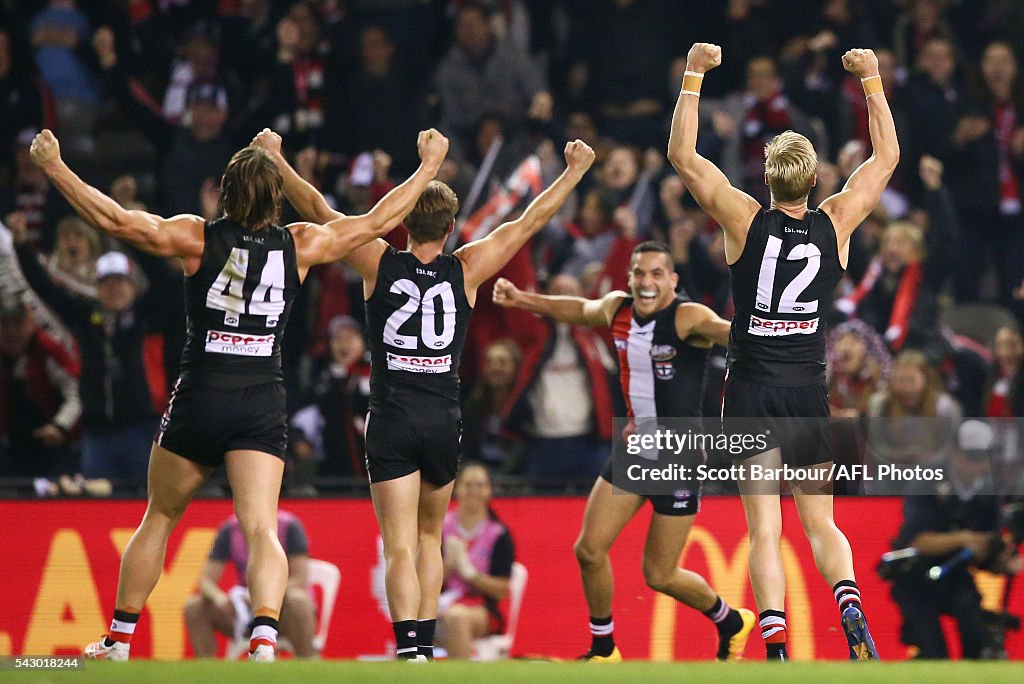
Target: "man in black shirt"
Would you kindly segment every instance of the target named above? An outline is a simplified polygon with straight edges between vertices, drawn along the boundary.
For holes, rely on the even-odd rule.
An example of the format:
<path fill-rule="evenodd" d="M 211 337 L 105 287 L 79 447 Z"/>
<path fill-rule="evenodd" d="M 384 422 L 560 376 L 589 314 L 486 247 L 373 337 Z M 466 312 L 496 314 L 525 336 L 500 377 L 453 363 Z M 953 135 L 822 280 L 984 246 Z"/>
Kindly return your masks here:
<path fill-rule="evenodd" d="M 126 661 L 139 615 L 162 572 L 167 540 L 195 492 L 218 465 L 224 463 L 250 554 L 248 571 L 255 618 L 250 647 L 250 660 L 275 660 L 278 618 L 287 576 L 287 559 L 275 534 L 287 433 L 286 401 L 281 364 L 281 342 L 291 304 L 311 267 L 339 259 L 361 245 L 390 231 L 409 211 L 444 159 L 449 141 L 434 130 L 421 132 L 417 144 L 423 163 L 413 176 L 393 190 L 365 215 L 340 218 L 325 225 L 297 223 L 284 227 L 277 225 L 282 195 L 281 173 L 266 152 L 251 145 L 235 153 L 221 180 L 222 217 L 211 222 L 185 213 L 168 219 L 143 211 L 130 211 L 80 179 L 62 160 L 56 136 L 46 129 L 32 141 L 31 157 L 82 217 L 98 228 L 153 255 L 178 259 L 184 272 L 188 328 L 180 375 L 151 450 L 148 487 L 149 503 L 144 519 L 124 551 L 114 617 L 108 636 L 85 647 L 85 657 Z"/>
<path fill-rule="evenodd" d="M 771 192 L 771 207 L 765 210 L 755 199 L 733 186 L 718 168 L 696 152 L 699 95 L 705 73 L 721 64 L 721 47 L 698 42 L 689 50 L 685 75 L 673 120 L 667 156 L 700 206 L 724 229 L 726 259 L 730 265 L 735 313 L 730 334 L 728 372 L 723 399 L 723 425 L 729 430 L 737 417 L 758 419 L 756 426 L 747 425 L 741 432 L 771 434 L 775 447 L 744 462 L 778 469 L 784 455 L 787 463 L 827 469 L 831 457 L 828 431 L 822 428 L 829 415 L 825 374 L 824 318 L 831 309 L 833 293 L 848 262 L 850 235 L 875 207 L 899 160 L 899 149 L 892 115 L 887 105 L 875 54 L 869 50 L 852 49 L 843 56 L 843 67 L 861 78 L 867 100 L 873 155 L 853 173 L 843 190 L 825 200 L 818 209 L 808 209 L 808 196 L 816 181 L 817 157 L 810 140 L 789 130 L 778 135 L 765 147 L 765 181 Z M 810 541 L 819 570 L 833 588 L 853 660 L 878 658 L 861 609 L 850 544 L 834 523 L 832 495 L 821 492 L 821 480 L 810 483 L 792 482 L 802 525 Z M 782 520 L 779 493 L 739 482 L 751 538 L 750 573 L 769 660 L 786 660 L 785 582 L 780 547 Z M 817 428 L 790 440 L 776 438 L 791 429 L 794 418 L 817 423 Z"/>
<path fill-rule="evenodd" d="M 133 267 L 127 256 L 120 252 L 107 252 L 96 261 L 98 299 L 94 301 L 75 296 L 53 281 L 27 243 L 24 230 L 13 230 L 19 263 L 27 281 L 39 298 L 56 313 L 76 338 L 82 358 L 81 394 L 83 407 L 82 473 L 88 478 L 103 478 L 141 483 L 145 480 L 148 464 L 147 452 L 161 407 L 155 404 L 166 394 L 162 364 L 147 363 L 147 351 L 159 350 L 160 335 L 153 322 L 160 309 L 153 290 L 138 299 L 132 275 Z"/>
<path fill-rule="evenodd" d="M 425 188 L 404 224 L 409 234 L 409 250 L 397 251 L 380 238 L 349 254 L 344 260 L 362 276 L 372 365 L 370 407 L 366 429 L 366 462 L 387 565 L 386 585 L 399 659 L 417 660 L 430 658 L 442 579 L 441 533 L 460 454 L 461 417 L 458 368 L 478 287 L 498 273 L 521 248 L 550 221 L 594 161 L 594 151 L 579 139 L 565 146 L 566 169 L 519 217 L 449 255 L 442 250 L 453 228 L 459 200 L 446 184 L 434 181 Z M 329 207 L 321 194 L 295 172 L 281 153 L 281 137 L 267 129 L 253 142 L 272 153 L 283 175 L 285 193 L 300 214 L 314 220 L 338 220 L 342 215 Z"/>

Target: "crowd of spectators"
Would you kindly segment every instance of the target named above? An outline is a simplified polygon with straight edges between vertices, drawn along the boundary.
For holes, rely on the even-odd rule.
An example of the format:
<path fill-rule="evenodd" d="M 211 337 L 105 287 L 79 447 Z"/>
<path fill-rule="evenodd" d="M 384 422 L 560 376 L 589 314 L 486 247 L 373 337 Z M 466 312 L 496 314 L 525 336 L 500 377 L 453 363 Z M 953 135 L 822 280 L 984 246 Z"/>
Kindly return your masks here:
<path fill-rule="evenodd" d="M 877 209 L 852 238 L 849 270 L 838 294 L 829 348 L 831 401 L 841 415 L 1021 415 L 1024 296 L 1024 83 L 1019 66 L 1024 20 L 1019 4 L 989 0 L 731 0 L 696 4 L 655 0 L 50 0 L 45 3 L 0 2 L 0 252 L 0 477 L 36 478 L 39 494 L 104 491 L 90 483 L 139 479 L 145 470 L 148 441 L 175 377 L 185 326 L 180 268 L 112 241 L 81 222 L 28 159 L 28 143 L 39 128 L 54 128 L 70 166 L 126 206 L 217 216 L 219 179 L 228 157 L 265 125 L 280 132 L 298 171 L 343 212 L 362 212 L 416 165 L 415 131 L 433 124 L 453 140 L 439 177 L 458 191 L 463 210 L 453 242 L 480 235 L 535 194 L 560 171 L 556 149 L 577 136 L 598 150 L 598 162 L 563 211 L 502 273 L 520 287 L 592 297 L 625 285 L 629 251 L 639 241 L 656 238 L 669 244 L 686 295 L 731 318 L 730 286 L 721 234 L 664 161 L 669 121 L 690 44 L 696 40 L 721 43 L 724 59 L 703 86 L 699 149 L 749 194 L 767 201 L 762 150 L 769 138 L 789 128 L 808 135 L 819 153 L 819 171 L 810 206 L 838 190 L 870 150 L 861 85 L 841 68 L 840 55 L 851 47 L 875 48 L 900 139 L 903 161 Z M 608 452 L 612 416 L 624 414 L 605 333 L 542 321 L 522 312 L 499 309 L 482 297 L 474 315 L 464 367 L 466 456 L 540 487 L 592 480 Z M 318 488 L 330 477 L 362 477 L 362 425 L 367 404 L 368 372 L 358 278 L 341 263 L 313 270 L 293 310 L 283 349 L 291 412 L 289 487 Z M 713 416 L 725 361 L 720 349 L 709 372 L 708 411 Z M 400 228 L 388 240 L 404 245 Z"/>

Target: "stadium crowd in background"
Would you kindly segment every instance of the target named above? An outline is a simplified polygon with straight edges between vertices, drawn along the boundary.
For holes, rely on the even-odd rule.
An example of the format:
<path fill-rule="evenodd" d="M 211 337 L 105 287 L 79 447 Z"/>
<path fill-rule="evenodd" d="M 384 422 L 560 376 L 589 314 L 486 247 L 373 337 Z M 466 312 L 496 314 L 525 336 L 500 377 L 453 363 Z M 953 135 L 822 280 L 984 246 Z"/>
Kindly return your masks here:
<path fill-rule="evenodd" d="M 110 445 L 149 430 L 161 410 L 181 354 L 185 324 L 180 269 L 98 235 L 80 221 L 27 157 L 32 134 L 47 126 L 59 133 L 68 162 L 125 206 L 217 217 L 220 174 L 231 154 L 266 125 L 281 133 L 294 167 L 344 213 L 363 212 L 416 166 L 411 133 L 434 124 L 453 142 L 439 178 L 457 190 L 462 209 L 452 244 L 481 236 L 539 193 L 561 170 L 556 148 L 577 137 L 594 146 L 599 159 L 566 208 L 502 274 L 524 288 L 594 297 L 624 286 L 630 250 L 643 239 L 667 242 L 686 295 L 731 318 L 731 296 L 722 235 L 665 162 L 669 119 L 693 39 L 721 43 L 728 57 L 702 94 L 700 151 L 750 194 L 764 199 L 763 147 L 774 135 L 791 128 L 813 140 L 821 162 L 811 207 L 840 188 L 868 151 L 867 114 L 859 82 L 841 69 L 840 55 L 851 46 L 874 47 L 900 135 L 902 162 L 882 201 L 851 241 L 849 269 L 838 296 L 830 347 L 830 400 L 847 415 L 1020 416 L 1024 265 L 1024 88 L 1017 49 L 1024 43 L 1024 17 L 1013 2 L 941 0 L 734 0 L 696 4 L 644 0 L 307 0 L 50 1 L 45 3 L 0 2 L 0 235 L 0 477 L 136 477 L 144 471 L 146 446 L 134 464 Z M 464 368 L 466 456 L 538 486 L 590 483 L 608 453 L 612 416 L 622 413 L 608 337 L 496 307 L 485 295 L 478 300 Z M 368 389 L 360 279 L 341 263 L 315 268 L 292 313 L 283 353 L 292 411 L 289 486 L 330 490 L 326 477 L 363 476 L 362 427 Z M 724 363 L 713 363 L 706 405 L 714 415 Z M 66 478 L 65 493 L 81 491 L 81 479 Z M 398 229 L 388 237 L 400 248 L 406 238 Z M 160 308 L 146 304 L 153 291 L 160 292 Z"/>

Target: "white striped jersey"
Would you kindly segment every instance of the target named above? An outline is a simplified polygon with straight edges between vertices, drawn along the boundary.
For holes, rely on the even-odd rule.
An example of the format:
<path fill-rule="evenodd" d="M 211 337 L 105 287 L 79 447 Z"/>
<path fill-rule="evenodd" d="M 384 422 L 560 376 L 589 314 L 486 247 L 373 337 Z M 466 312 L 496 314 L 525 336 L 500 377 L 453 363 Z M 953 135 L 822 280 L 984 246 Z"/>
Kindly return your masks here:
<path fill-rule="evenodd" d="M 701 417 L 707 364 L 711 349 L 695 347 L 678 338 L 675 325 L 676 310 L 685 300 L 677 296 L 669 306 L 647 319 L 639 318 L 633 308 L 633 297 L 626 297 L 614 317 L 612 327 L 613 337 L 619 360 L 621 388 L 627 404 L 629 418 L 679 417 Z"/>

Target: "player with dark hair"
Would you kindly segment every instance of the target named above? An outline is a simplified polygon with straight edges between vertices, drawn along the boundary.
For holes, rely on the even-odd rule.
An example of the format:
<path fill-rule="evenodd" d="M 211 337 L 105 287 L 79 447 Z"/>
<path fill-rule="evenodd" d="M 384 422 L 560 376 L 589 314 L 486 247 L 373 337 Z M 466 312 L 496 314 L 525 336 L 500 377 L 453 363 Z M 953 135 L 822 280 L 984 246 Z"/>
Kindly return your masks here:
<path fill-rule="evenodd" d="M 708 358 L 713 344 L 727 344 L 730 324 L 701 303 L 690 302 L 676 293 L 678 279 L 668 247 L 648 241 L 635 247 L 628 276 L 630 292 L 614 291 L 595 301 L 577 297 L 543 295 L 522 291 L 504 278 L 495 283 L 493 298 L 498 305 L 526 310 L 574 325 L 611 326 L 619 358 L 621 387 L 633 425 L 659 418 L 684 418 L 699 424 Z M 618 490 L 613 485 L 613 459 L 608 464 L 591 489 L 575 550 L 590 615 L 591 647 L 582 658 L 596 662 L 616 662 L 622 659 L 613 637 L 612 604 L 614 585 L 609 551 L 617 536 L 648 499 L 654 508 L 643 552 L 643 573 L 648 586 L 706 614 L 718 627 L 718 660 L 738 661 L 756 621 L 751 610 L 730 608 L 699 574 L 678 567 L 678 561 L 699 509 L 700 490 L 680 490 L 673 494 L 641 495 Z M 703 462 L 703 454 L 694 453 L 695 460 Z"/>
<path fill-rule="evenodd" d="M 824 423 L 829 415 L 825 368 L 825 332 L 821 317 L 831 310 L 835 290 L 846 268 L 851 235 L 875 207 L 899 160 L 899 146 L 873 51 L 854 49 L 842 56 L 845 69 L 861 78 L 866 97 L 873 154 L 851 176 L 842 190 L 823 201 L 817 209 L 808 209 L 808 196 L 816 181 L 817 157 L 810 140 L 789 130 L 775 137 L 765 148 L 765 181 L 771 191 L 771 206 L 765 210 L 755 199 L 734 187 L 716 166 L 696 152 L 699 93 L 706 72 L 721 64 L 721 47 L 697 42 L 689 51 L 681 92 L 675 109 L 667 156 L 700 206 L 723 228 L 736 312 L 730 333 L 728 369 L 723 399 L 723 423 L 728 431 L 737 418 L 757 418 L 775 434 L 785 433 L 794 418 Z M 861 606 L 849 542 L 834 523 L 832 493 L 821 492 L 821 480 L 791 483 L 794 498 L 819 571 L 832 586 L 853 660 L 878 658 Z M 782 518 L 778 489 L 769 493 L 743 481 L 739 483 L 750 535 L 750 575 L 769 659 L 786 659 L 785 579 L 780 549 Z M 749 459 L 768 468 L 780 467 L 784 456 L 788 464 L 820 467 L 826 474 L 832 457 L 828 429 L 816 429 L 791 441 L 774 439 L 776 447 Z"/>
<path fill-rule="evenodd" d="M 254 614 L 250 660 L 267 661 L 275 659 L 277 624 L 288 575 L 288 564 L 277 535 L 277 508 L 286 450 L 287 418 L 281 364 L 281 341 L 292 302 L 310 267 L 333 261 L 393 229 L 402 219 L 441 166 L 449 141 L 433 129 L 420 133 L 417 143 L 422 163 L 417 172 L 364 215 L 338 218 L 322 225 L 300 223 L 278 227 L 283 181 L 272 157 L 253 145 L 236 152 L 228 164 L 221 181 L 222 218 L 208 222 L 198 216 L 180 215 L 167 219 L 142 211 L 130 211 L 80 179 L 62 162 L 57 138 L 46 129 L 32 142 L 31 156 L 80 215 L 97 228 L 154 255 L 179 259 L 184 272 L 188 334 L 178 379 L 150 454 L 147 509 L 122 558 L 114 616 L 108 635 L 85 648 L 86 657 L 126 661 L 139 615 L 163 571 L 167 540 L 195 492 L 218 465 L 224 463 L 233 494 L 235 513 L 250 552 L 247 573 Z"/>
<path fill-rule="evenodd" d="M 386 565 L 385 581 L 399 659 L 424 660 L 431 659 L 438 601 L 444 573 L 441 552 L 442 525 L 449 503 L 460 454 L 461 415 L 458 370 L 470 316 L 480 285 L 494 276 L 554 215 L 593 163 L 594 151 L 579 139 L 565 145 L 566 170 L 528 206 L 520 217 L 502 225 L 483 238 L 465 245 L 449 256 L 442 249 L 453 228 L 459 200 L 446 184 L 434 180 L 425 188 L 405 223 L 410 242 L 407 250 L 399 251 L 378 239 L 349 254 L 344 260 L 362 276 L 372 357 L 370 409 L 366 429 L 366 460 L 374 505 L 383 540 Z M 316 221 L 332 220 L 342 215 L 330 208 L 320 193 L 298 176 L 280 153 L 280 136 L 265 130 L 254 142 L 271 152 L 283 173 L 286 196 L 300 214 Z"/>

